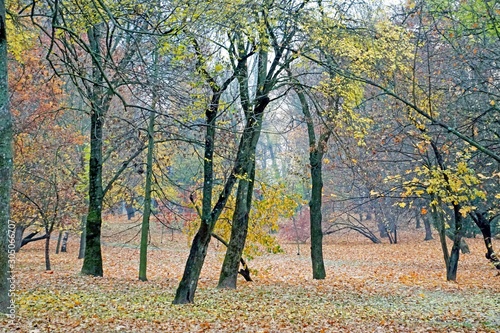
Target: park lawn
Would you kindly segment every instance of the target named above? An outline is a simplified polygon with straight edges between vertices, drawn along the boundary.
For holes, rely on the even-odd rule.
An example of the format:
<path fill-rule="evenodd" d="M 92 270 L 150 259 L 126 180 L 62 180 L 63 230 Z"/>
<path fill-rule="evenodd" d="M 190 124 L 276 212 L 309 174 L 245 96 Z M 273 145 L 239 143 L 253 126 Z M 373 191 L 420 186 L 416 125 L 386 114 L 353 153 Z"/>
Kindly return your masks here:
<path fill-rule="evenodd" d="M 421 232 L 402 233 L 399 244 L 373 244 L 354 235 L 328 236 L 324 250 L 327 278 L 321 281 L 312 280 L 308 249 L 309 244 L 301 244 L 299 256 L 296 244 L 283 244 L 284 253 L 263 255 L 250 261 L 254 282 L 239 281 L 238 290 L 217 290 L 216 286 L 224 248 L 212 241 L 193 305 L 171 305 L 189 250 L 185 237 L 175 233 L 173 240 L 169 236 L 152 246 L 149 256 L 147 283 L 137 280 L 139 249 L 124 236 L 104 240 L 103 252 L 105 275 L 102 279 L 78 275 L 82 262 L 77 259 L 78 247 L 75 235 L 67 253 L 52 254 L 52 271 L 45 272 L 41 243 L 29 244 L 18 253 L 16 259 L 16 318 L 13 322 L 6 318 L 0 320 L 0 332 L 276 332 L 500 332 L 500 278 L 484 257 L 484 244 L 480 238 L 467 240 L 472 253 L 461 257 L 457 283 L 446 281 L 439 241 L 424 242 Z M 494 244 L 496 249 L 500 249 L 500 243 L 497 239 Z"/>

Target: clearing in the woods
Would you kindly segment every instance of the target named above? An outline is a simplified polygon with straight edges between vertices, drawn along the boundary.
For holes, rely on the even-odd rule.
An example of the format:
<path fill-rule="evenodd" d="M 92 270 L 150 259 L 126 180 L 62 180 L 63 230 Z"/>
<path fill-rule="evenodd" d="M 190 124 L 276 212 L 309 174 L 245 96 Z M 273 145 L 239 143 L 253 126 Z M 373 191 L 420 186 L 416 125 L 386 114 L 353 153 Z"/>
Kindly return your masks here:
<path fill-rule="evenodd" d="M 120 222 L 106 225 L 105 231 L 109 237 L 104 238 L 104 278 L 94 278 L 80 275 L 81 261 L 77 259 L 78 251 L 77 235 L 71 235 L 67 253 L 52 254 L 53 271 L 44 271 L 43 246 L 42 242 L 26 245 L 16 256 L 16 289 L 15 300 L 17 307 L 15 320 L 1 319 L 2 332 L 275 332 L 500 332 L 500 278 L 484 257 L 484 245 L 481 238 L 467 239 L 471 253 L 460 257 L 458 283 L 446 282 L 442 254 L 438 240 L 424 242 L 422 231 L 401 232 L 399 244 L 374 244 L 353 234 L 327 236 L 324 250 L 327 275 L 325 280 L 313 280 L 308 249 L 310 244 L 300 244 L 300 256 L 296 244 L 283 244 L 284 253 L 264 255 L 250 261 L 254 282 L 238 281 L 238 290 L 219 290 L 215 288 L 225 249 L 214 240 L 211 244 L 194 305 L 171 305 L 172 300 L 183 270 L 189 249 L 185 236 L 181 234 L 164 234 L 161 240 L 157 229 L 149 251 L 148 282 L 138 282 L 139 250 L 133 239 L 138 228 L 115 234 L 131 225 Z M 500 242 L 495 240 L 495 247 L 500 249 Z"/>

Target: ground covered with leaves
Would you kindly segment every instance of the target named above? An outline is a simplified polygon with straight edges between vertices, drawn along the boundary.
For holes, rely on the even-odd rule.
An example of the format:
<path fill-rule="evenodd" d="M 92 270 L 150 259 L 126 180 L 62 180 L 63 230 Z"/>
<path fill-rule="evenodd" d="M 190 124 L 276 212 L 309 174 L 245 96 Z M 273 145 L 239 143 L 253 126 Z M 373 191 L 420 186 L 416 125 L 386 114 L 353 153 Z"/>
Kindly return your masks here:
<path fill-rule="evenodd" d="M 438 240 L 424 242 L 421 232 L 402 233 L 399 244 L 372 244 L 353 235 L 327 238 L 324 250 L 327 278 L 321 281 L 312 280 L 307 243 L 300 245 L 300 256 L 296 244 L 283 244 L 284 253 L 261 256 L 250 261 L 254 282 L 247 283 L 241 278 L 237 290 L 219 290 L 215 288 L 225 248 L 214 241 L 211 245 L 195 299 L 195 305 L 171 305 L 175 290 L 180 279 L 189 250 L 185 237 L 180 234 L 165 236 L 151 248 L 148 267 L 148 282 L 140 282 L 137 278 L 139 250 L 133 242 L 126 242 L 123 235 L 105 239 L 103 249 L 105 277 L 99 278 L 78 275 L 82 262 L 76 259 L 78 251 L 76 236 L 69 244 L 69 252 L 52 256 L 53 270 L 45 273 L 42 244 L 31 244 L 23 248 L 16 258 L 16 317 L 14 321 L 4 318 L 0 320 L 0 332 L 291 332 L 500 332 L 500 278 L 484 257 L 484 244 L 480 238 L 467 240 L 472 253 L 461 257 L 457 283 L 446 282 L 442 256 Z M 494 244 L 497 250 L 500 243 L 497 239 Z"/>

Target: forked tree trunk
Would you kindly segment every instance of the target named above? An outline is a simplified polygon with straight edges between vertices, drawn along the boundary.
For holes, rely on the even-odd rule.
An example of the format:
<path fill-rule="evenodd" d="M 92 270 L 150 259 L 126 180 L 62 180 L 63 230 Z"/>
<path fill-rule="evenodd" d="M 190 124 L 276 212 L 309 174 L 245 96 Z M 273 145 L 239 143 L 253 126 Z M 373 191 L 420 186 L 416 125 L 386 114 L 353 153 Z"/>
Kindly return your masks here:
<path fill-rule="evenodd" d="M 247 131 L 242 134 L 238 154 L 240 158 L 242 167 L 236 198 L 235 210 L 233 214 L 230 239 L 219 278 L 218 288 L 226 288 L 235 289 L 237 283 L 238 269 L 245 245 L 248 231 L 249 216 L 252 202 L 255 174 L 255 160 L 256 148 L 260 137 L 264 112 L 270 101 L 268 95 L 270 91 L 266 87 L 267 66 L 268 54 L 266 50 L 262 50 L 258 53 L 257 86 L 255 105 L 252 105 L 248 92 L 249 82 L 248 72 L 245 69 L 243 75 L 237 76 L 240 88 L 240 97 L 242 108 L 245 114 Z"/>
<path fill-rule="evenodd" d="M 248 139 L 243 137 L 243 143 L 246 147 L 242 155 L 244 167 L 241 174 L 246 174 L 246 177 L 239 180 L 238 188 L 236 198 L 236 204 L 232 222 L 230 239 L 219 278 L 218 288 L 226 288 L 235 289 L 237 284 L 237 278 L 239 270 L 240 259 L 242 256 L 246 241 L 248 230 L 249 217 L 253 195 L 255 175 L 255 156 L 257 144 L 260 136 L 263 118 L 263 113 L 269 102 L 269 98 L 265 97 L 261 99 L 256 107 L 252 117 L 248 121 L 251 125 Z"/>
<path fill-rule="evenodd" d="M 177 289 L 173 304 L 180 304 L 193 303 L 196 290 L 199 278 L 206 256 L 212 232 L 216 222 L 230 195 L 236 180 L 235 174 L 240 170 L 241 166 L 235 165 L 215 205 L 212 210 L 213 178 L 213 161 L 215 137 L 216 131 L 215 126 L 219 107 L 219 103 L 222 92 L 227 88 L 232 79 L 228 79 L 220 89 L 212 79 L 213 96 L 210 105 L 205 114 L 206 118 L 206 124 L 204 162 L 204 179 L 202 205 L 201 219 L 200 226 L 193 240 L 182 278 Z"/>

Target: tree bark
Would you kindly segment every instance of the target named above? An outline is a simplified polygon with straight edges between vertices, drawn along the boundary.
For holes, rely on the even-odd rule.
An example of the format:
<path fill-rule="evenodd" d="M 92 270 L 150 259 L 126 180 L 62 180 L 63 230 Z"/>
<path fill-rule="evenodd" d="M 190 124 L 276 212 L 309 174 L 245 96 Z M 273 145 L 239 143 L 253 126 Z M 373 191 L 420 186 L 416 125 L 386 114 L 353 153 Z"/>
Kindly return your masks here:
<path fill-rule="evenodd" d="M 425 231 L 425 236 L 424 241 L 433 240 L 432 231 L 431 225 L 429 219 L 425 217 L 423 219 Z"/>
<path fill-rule="evenodd" d="M 102 171 L 103 130 L 104 124 L 104 109 L 102 104 L 104 95 L 102 85 L 103 81 L 102 74 L 99 69 L 101 59 L 101 53 L 99 44 L 101 37 L 101 28 L 99 24 L 89 29 L 88 35 L 89 41 L 93 54 L 93 71 L 92 75 L 94 82 L 90 98 L 91 108 L 90 145 L 89 178 L 89 204 L 86 225 L 86 243 L 84 260 L 81 273 L 85 275 L 99 276 L 103 276 L 101 245 L 102 208 L 103 198 Z"/>
<path fill-rule="evenodd" d="M 447 274 L 447 281 L 456 281 L 457 272 L 458 268 L 458 264 L 460 253 L 460 248 L 462 237 L 462 216 L 460 212 L 460 205 L 453 205 L 454 209 L 454 215 L 455 229 L 454 233 L 453 244 L 448 265 Z"/>
<path fill-rule="evenodd" d="M 204 72 L 213 92 L 211 103 L 205 112 L 206 122 L 204 161 L 204 177 L 201 220 L 199 228 L 193 240 L 182 278 L 176 291 L 173 304 L 180 304 L 193 303 L 198 281 L 207 252 L 213 229 L 217 220 L 225 206 L 234 185 L 237 179 L 235 175 L 240 171 L 241 167 L 238 163 L 238 156 L 232 172 L 225 184 L 216 204 L 212 207 L 213 184 L 214 180 L 213 167 L 213 160 L 216 129 L 216 122 L 221 94 L 227 89 L 233 78 L 226 80 L 223 86 L 219 87 L 213 79 L 208 74 Z M 203 72 L 203 64 L 201 60 L 198 65 Z"/>
<path fill-rule="evenodd" d="M 487 259 L 493 264 L 495 268 L 500 270 L 500 259 L 494 251 L 492 241 L 491 223 L 491 219 L 487 219 L 486 216 L 487 213 L 478 211 L 473 211 L 475 212 L 470 213 L 471 217 L 479 228 L 483 236 L 484 241 L 487 251 L 485 255 L 486 259 Z"/>
<path fill-rule="evenodd" d="M 78 259 L 82 259 L 84 258 L 85 250 L 86 230 L 86 215 L 83 215 L 81 219 L 81 226 L 82 230 L 80 238 L 80 242 Z"/>
<path fill-rule="evenodd" d="M 45 240 L 45 246 L 44 250 L 45 258 L 45 267 L 47 271 L 51 270 L 50 255 L 50 233 L 47 238 Z"/>
<path fill-rule="evenodd" d="M 9 107 L 8 83 L 7 72 L 7 41 L 5 11 L 5 0 L 0 0 L 0 313 L 9 313 L 11 304 L 9 295 L 10 277 L 11 276 L 10 269 L 9 254 L 14 254 L 14 243 L 11 250 L 10 241 L 14 241 L 14 228 L 9 229 L 10 209 L 10 194 L 12 182 L 13 155 L 12 152 L 12 118 Z"/>
<path fill-rule="evenodd" d="M 322 162 L 323 154 L 317 150 L 310 151 L 311 177 L 312 186 L 311 191 L 311 198 L 309 203 L 310 209 L 310 221 L 311 243 L 311 257 L 313 272 L 313 279 L 323 279 L 326 277 L 326 273 L 324 265 L 322 245 L 323 232 L 322 229 L 322 190 L 323 186 L 322 173 Z"/>
<path fill-rule="evenodd" d="M 152 188 L 153 166 L 154 140 L 154 129 L 156 114 L 150 110 L 147 135 L 148 133 L 148 143 L 146 163 L 145 195 L 144 202 L 144 208 L 141 232 L 140 254 L 139 275 L 139 280 L 143 281 L 147 281 L 147 257 L 149 238 L 149 224 L 151 212 L 151 196 Z M 155 107 L 156 97 L 154 94 L 153 99 L 153 110 Z M 156 58 L 155 61 L 155 67 L 156 65 Z"/>
<path fill-rule="evenodd" d="M 26 228 L 26 226 L 22 224 L 16 224 L 15 233 L 15 251 L 16 253 L 19 252 L 20 248 L 22 247 L 23 235 Z"/>
<path fill-rule="evenodd" d="M 241 154 L 244 166 L 242 172 L 243 177 L 239 180 L 234 213 L 232 222 L 230 239 L 219 278 L 218 288 L 224 288 L 235 289 L 237 284 L 237 279 L 240 260 L 242 256 L 247 237 L 249 217 L 253 195 L 254 182 L 255 178 L 255 156 L 257 144 L 260 136 L 263 118 L 263 113 L 269 102 L 269 98 L 263 97 L 259 102 L 251 116 L 247 117 L 251 127 L 247 138 L 242 137 L 243 142 L 242 146 L 246 146 Z"/>
<path fill-rule="evenodd" d="M 61 248 L 61 252 L 64 253 L 68 252 L 67 251 L 67 244 L 69 237 L 69 233 L 70 232 L 66 231 L 63 236 Z"/>
<path fill-rule="evenodd" d="M 61 240 L 62 240 L 63 232 L 61 229 L 58 234 L 58 238 L 57 240 L 55 253 L 58 254 L 59 254 L 60 250 Z"/>
<path fill-rule="evenodd" d="M 322 223 L 322 191 L 323 187 L 322 170 L 322 160 L 331 132 L 326 128 L 322 128 L 323 132 L 317 141 L 315 131 L 314 124 L 307 100 L 303 91 L 298 87 L 296 91 L 301 103 L 302 111 L 305 117 L 307 127 L 309 144 L 309 158 L 311 170 L 311 194 L 309 203 L 310 209 L 311 256 L 313 275 L 313 279 L 324 279 L 326 275 L 323 256 L 322 243 L 323 236 Z"/>

